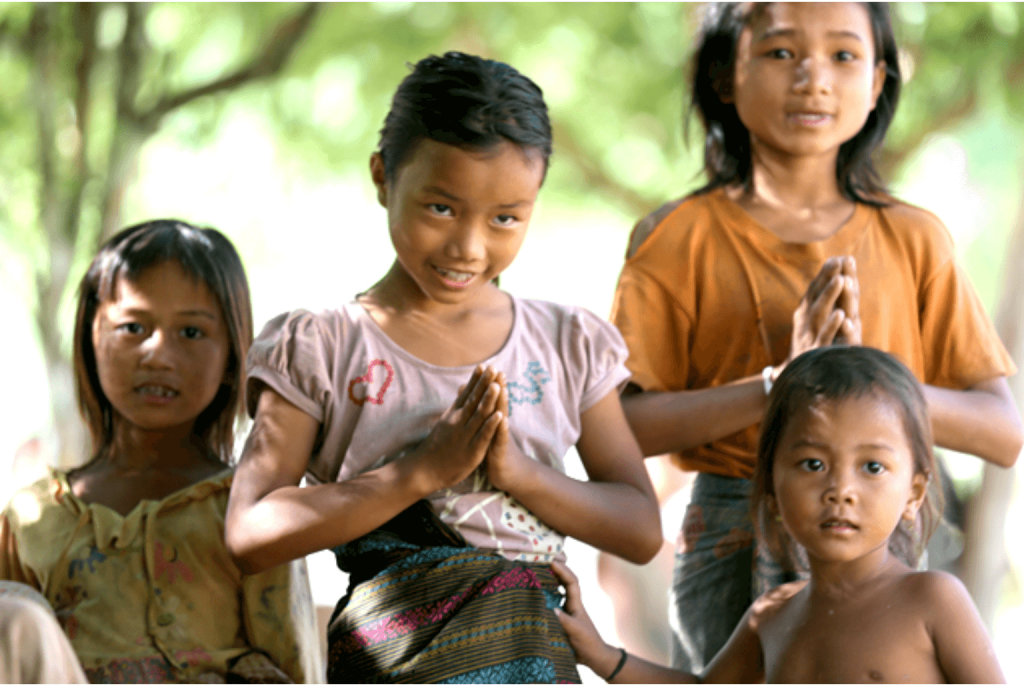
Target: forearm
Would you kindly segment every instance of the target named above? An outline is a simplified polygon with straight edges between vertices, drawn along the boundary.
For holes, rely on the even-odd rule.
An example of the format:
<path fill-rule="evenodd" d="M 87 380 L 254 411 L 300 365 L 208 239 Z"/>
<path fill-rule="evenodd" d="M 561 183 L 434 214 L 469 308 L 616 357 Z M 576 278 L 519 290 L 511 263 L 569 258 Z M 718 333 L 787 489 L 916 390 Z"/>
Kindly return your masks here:
<path fill-rule="evenodd" d="M 401 459 L 343 482 L 305 486 L 282 486 L 247 505 L 229 509 L 226 537 L 229 549 L 244 572 L 254 573 L 317 551 L 345 544 L 379 527 L 433 490 L 405 460 Z"/>
<path fill-rule="evenodd" d="M 683 451 L 729 436 L 761 421 L 767 406 L 763 378 L 759 374 L 713 388 L 672 392 L 644 392 L 623 396 L 622 403 L 627 419 L 646 457 Z"/>
<path fill-rule="evenodd" d="M 934 442 L 938 446 L 977 456 L 998 466 L 1007 467 L 1013 466 L 1020 454 L 1024 437 L 1020 416 L 1004 378 L 999 378 L 978 384 L 965 390 L 953 390 L 927 385 L 924 389 L 932 423 Z"/>
<path fill-rule="evenodd" d="M 663 541 L 659 511 L 655 497 L 630 484 L 617 482 L 579 481 L 541 463 L 536 463 L 526 477 L 518 480 L 511 494 L 546 524 L 563 534 L 638 564 L 645 564 L 658 552 Z"/>
<path fill-rule="evenodd" d="M 608 683 L 618 684 L 667 683 L 697 683 L 697 679 L 691 674 L 649 662 L 633 654 L 629 654 L 618 673 Z M 598 676 L 605 680 L 616 669 L 622 657 L 622 651 L 604 643 L 593 655 L 578 655 L 579 662 L 589 668 Z"/>

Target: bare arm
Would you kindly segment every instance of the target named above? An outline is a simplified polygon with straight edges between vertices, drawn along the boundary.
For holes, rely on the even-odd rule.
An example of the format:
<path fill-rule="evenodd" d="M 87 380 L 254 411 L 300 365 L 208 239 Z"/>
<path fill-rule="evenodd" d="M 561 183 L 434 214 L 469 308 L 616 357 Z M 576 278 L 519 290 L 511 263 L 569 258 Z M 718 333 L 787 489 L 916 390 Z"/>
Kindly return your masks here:
<path fill-rule="evenodd" d="M 939 666 L 948 683 L 1005 683 L 1005 678 L 996 658 L 994 649 L 981 619 L 966 589 L 961 582 L 950 574 L 939 572 L 929 572 L 924 578 L 927 582 L 925 606 L 930 616 L 929 627 L 932 637 Z"/>
<path fill-rule="evenodd" d="M 758 374 L 712 388 L 667 392 L 643 392 L 624 395 L 623 401 L 624 412 L 646 457 L 682 451 L 729 436 L 760 421 L 767 407 L 763 378 Z M 810 284 L 793 316 L 793 331 L 790 352 L 785 362 L 774 369 L 776 377 L 788 362 L 807 350 L 831 344 L 838 336 L 850 344 L 860 344 L 859 294 L 853 258 L 831 258 L 826 262 Z"/>
<path fill-rule="evenodd" d="M 590 480 L 580 481 L 522 455 L 507 439 L 507 424 L 503 423 L 495 441 L 507 455 L 488 454 L 488 476 L 496 487 L 508 492 L 548 525 L 562 533 L 638 564 L 646 563 L 657 553 L 663 542 L 658 504 L 638 446 L 625 419 L 617 392 L 612 391 L 581 415 L 581 434 L 576 447 Z"/>
<path fill-rule="evenodd" d="M 972 454 L 1001 467 L 1012 467 L 1019 457 L 1024 441 L 1024 429 L 1021 422 L 1021 416 L 1012 396 L 1007 380 L 1003 377 L 998 377 L 974 385 L 961 391 L 925 385 L 925 394 L 932 422 L 935 443 L 940 446 L 961 452 Z"/>
<path fill-rule="evenodd" d="M 552 563 L 552 570 L 566 589 L 566 600 L 564 610 L 556 610 L 556 614 L 570 641 L 578 662 L 588 667 L 601 678 L 606 679 L 614 671 L 622 656 L 621 651 L 604 642 L 588 614 L 582 602 L 578 579 L 564 564 Z M 608 683 L 695 683 L 697 679 L 691 674 L 654 664 L 630 654 L 618 674 Z"/>
<path fill-rule="evenodd" d="M 426 440 L 406 456 L 341 483 L 330 483 L 299 488 L 299 483 L 309 462 L 319 423 L 268 388 L 261 393 L 254 424 L 233 481 L 225 523 L 225 538 L 228 549 L 244 572 L 254 573 L 319 550 L 344 544 L 382 525 L 421 498 L 464 479 L 482 461 L 502 415 L 494 410 L 500 390 L 492 372 L 478 370 L 452 407 L 441 418 Z"/>

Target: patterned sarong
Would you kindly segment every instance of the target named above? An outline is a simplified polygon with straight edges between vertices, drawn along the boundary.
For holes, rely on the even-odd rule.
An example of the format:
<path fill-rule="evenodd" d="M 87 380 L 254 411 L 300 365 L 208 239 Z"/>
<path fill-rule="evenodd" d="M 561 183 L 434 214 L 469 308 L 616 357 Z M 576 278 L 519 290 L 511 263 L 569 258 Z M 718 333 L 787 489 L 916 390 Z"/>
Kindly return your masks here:
<path fill-rule="evenodd" d="M 333 683 L 580 683 L 573 652 L 553 610 L 561 601 L 557 581 L 547 566 L 521 563 L 467 545 L 464 540 L 436 517 L 427 502 L 421 501 L 379 529 L 335 550 L 339 568 L 350 574 L 349 591 L 336 607 L 328 632 L 328 680 Z"/>

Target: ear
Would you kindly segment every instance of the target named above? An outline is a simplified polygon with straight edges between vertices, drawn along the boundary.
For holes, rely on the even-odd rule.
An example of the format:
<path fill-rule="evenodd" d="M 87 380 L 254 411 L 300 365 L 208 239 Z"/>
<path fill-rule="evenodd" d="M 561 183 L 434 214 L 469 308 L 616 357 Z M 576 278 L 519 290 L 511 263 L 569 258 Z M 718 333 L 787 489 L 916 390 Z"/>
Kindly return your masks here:
<path fill-rule="evenodd" d="M 376 152 L 371 155 L 370 164 L 371 177 L 376 188 L 378 201 L 381 206 L 387 208 L 387 196 L 388 186 L 383 159 L 379 152 Z"/>
<path fill-rule="evenodd" d="M 765 494 L 765 501 L 769 514 L 773 517 L 779 517 L 779 511 L 777 501 L 775 496 L 770 494 Z"/>
<path fill-rule="evenodd" d="M 925 474 L 919 473 L 915 473 L 912 480 L 910 497 L 907 502 L 902 517 L 907 520 L 913 522 L 927 494 L 928 484 L 928 478 Z"/>
<path fill-rule="evenodd" d="M 886 61 L 880 60 L 875 66 L 873 75 L 872 94 L 872 109 L 873 111 L 881 94 L 884 86 L 887 74 L 886 69 Z"/>

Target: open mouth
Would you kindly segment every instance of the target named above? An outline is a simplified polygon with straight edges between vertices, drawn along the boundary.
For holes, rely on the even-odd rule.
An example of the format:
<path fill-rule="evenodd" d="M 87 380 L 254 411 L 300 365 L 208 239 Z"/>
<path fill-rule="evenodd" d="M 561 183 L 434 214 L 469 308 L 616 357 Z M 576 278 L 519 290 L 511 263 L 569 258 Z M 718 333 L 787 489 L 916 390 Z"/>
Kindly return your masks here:
<path fill-rule="evenodd" d="M 803 126 L 819 126 L 825 124 L 831 119 L 831 115 L 823 113 L 807 112 L 797 112 L 788 114 L 788 119 L 797 124 Z"/>
<path fill-rule="evenodd" d="M 820 524 L 820 528 L 827 531 L 841 532 L 854 531 L 858 529 L 857 525 L 847 520 L 839 518 L 829 518 Z"/>
<path fill-rule="evenodd" d="M 135 391 L 147 399 L 169 400 L 176 397 L 181 394 L 176 390 L 167 386 L 151 384 L 135 387 Z"/>
<path fill-rule="evenodd" d="M 475 274 L 471 272 L 467 272 L 443 268 L 435 265 L 433 269 L 441 276 L 445 283 L 453 287 L 464 287 L 472 280 Z"/>

